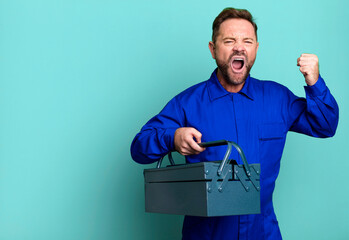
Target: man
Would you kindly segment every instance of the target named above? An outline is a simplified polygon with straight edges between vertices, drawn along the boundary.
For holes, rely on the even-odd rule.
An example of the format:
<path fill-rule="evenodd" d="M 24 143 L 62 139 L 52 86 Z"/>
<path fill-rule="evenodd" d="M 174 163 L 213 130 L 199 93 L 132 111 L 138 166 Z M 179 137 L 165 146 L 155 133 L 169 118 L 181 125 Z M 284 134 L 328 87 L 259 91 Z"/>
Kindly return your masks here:
<path fill-rule="evenodd" d="M 297 61 L 300 71 L 304 76 L 307 86 L 305 86 L 306 98 L 297 97 L 285 87 L 277 83 L 269 81 L 261 81 L 251 77 L 249 73 L 254 63 L 259 45 L 257 41 L 257 26 L 254 22 L 250 13 L 246 10 L 227 8 L 218 15 L 213 24 L 213 31 L 212 40 L 209 45 L 212 56 L 216 61 L 218 67 L 212 74 L 210 79 L 189 88 L 172 99 L 161 112 L 149 121 L 136 136 L 131 147 L 131 153 L 134 160 L 140 163 L 153 163 L 170 151 L 175 150 L 186 156 L 186 161 L 191 163 L 195 162 L 219 160 L 224 154 L 225 148 L 202 148 L 197 143 L 223 139 L 237 142 L 244 150 L 247 160 L 251 163 L 260 163 L 261 167 L 260 183 L 261 187 L 261 214 L 219 217 L 200 217 L 186 216 L 183 225 L 183 239 L 281 239 L 281 235 L 273 208 L 272 197 L 276 179 L 279 173 L 280 163 L 287 132 L 292 131 L 318 137 L 329 137 L 334 135 L 338 124 L 338 107 L 336 102 L 319 73 L 318 57 L 312 54 L 302 54 Z M 232 152 L 231 157 L 241 164 L 241 160 L 236 152 Z"/>

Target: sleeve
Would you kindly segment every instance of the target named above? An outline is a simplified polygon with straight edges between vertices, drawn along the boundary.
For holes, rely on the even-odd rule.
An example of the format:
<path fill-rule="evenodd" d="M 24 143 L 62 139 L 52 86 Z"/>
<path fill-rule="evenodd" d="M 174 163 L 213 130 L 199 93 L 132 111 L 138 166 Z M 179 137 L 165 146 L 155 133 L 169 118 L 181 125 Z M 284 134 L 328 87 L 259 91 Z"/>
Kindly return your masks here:
<path fill-rule="evenodd" d="M 160 113 L 151 119 L 145 124 L 141 130 L 135 137 L 131 145 L 131 155 L 133 160 L 139 163 L 144 164 L 152 163 L 158 160 L 165 155 L 170 151 L 174 149 L 174 135 L 177 128 L 181 127 L 183 122 L 182 118 L 179 113 L 180 112 L 179 107 L 178 100 L 174 97 L 164 108 Z"/>
<path fill-rule="evenodd" d="M 311 136 L 323 138 L 327 137 L 331 137 L 335 134 L 338 123 L 339 115 L 339 109 L 336 101 L 330 92 L 321 76 L 320 75 L 318 81 L 312 86 L 305 86 L 306 99 L 297 97 L 292 94 L 293 96 L 289 97 L 288 120 L 289 130 L 292 131 L 305 134 Z"/>

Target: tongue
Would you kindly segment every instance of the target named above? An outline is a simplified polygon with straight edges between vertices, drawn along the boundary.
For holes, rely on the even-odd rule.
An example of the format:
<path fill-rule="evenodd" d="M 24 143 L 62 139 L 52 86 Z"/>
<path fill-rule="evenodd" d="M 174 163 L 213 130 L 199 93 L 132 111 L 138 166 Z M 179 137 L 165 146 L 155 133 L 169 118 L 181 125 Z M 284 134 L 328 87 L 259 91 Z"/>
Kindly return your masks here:
<path fill-rule="evenodd" d="M 233 68 L 236 69 L 240 70 L 243 66 L 243 61 L 239 60 L 234 60 L 232 64 Z"/>

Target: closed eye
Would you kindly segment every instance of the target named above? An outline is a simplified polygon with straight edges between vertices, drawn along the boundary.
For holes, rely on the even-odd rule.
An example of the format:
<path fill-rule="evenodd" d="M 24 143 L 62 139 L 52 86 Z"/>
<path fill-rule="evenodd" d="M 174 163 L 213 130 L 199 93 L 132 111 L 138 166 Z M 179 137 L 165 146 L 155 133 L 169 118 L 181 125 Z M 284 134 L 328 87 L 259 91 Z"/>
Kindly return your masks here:
<path fill-rule="evenodd" d="M 228 40 L 223 43 L 227 46 L 232 46 L 236 43 L 235 42 L 234 40 Z"/>

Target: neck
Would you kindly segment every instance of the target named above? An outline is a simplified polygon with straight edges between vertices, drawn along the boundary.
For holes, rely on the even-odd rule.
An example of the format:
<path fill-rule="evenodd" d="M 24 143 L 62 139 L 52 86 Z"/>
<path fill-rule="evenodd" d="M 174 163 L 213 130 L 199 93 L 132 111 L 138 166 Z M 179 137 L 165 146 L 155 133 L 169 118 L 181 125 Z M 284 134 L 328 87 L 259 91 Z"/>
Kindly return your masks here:
<path fill-rule="evenodd" d="M 226 80 L 224 76 L 222 74 L 220 70 L 218 69 L 217 73 L 217 77 L 220 83 L 223 87 L 223 88 L 229 92 L 234 93 L 240 92 L 243 87 L 245 82 L 245 81 L 239 84 L 234 84 L 229 82 L 229 80 Z"/>

